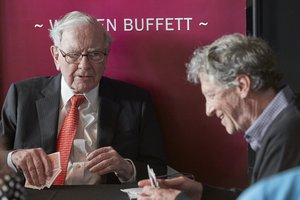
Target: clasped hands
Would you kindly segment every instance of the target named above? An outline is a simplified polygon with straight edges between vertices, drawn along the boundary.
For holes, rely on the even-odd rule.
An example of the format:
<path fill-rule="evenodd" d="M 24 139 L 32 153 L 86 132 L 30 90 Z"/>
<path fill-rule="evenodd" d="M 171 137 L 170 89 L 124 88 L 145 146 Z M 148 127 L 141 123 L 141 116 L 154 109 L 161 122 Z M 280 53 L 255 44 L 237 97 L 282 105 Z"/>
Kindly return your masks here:
<path fill-rule="evenodd" d="M 17 169 L 22 171 L 27 181 L 31 184 L 39 187 L 45 184 L 47 179 L 49 179 L 52 175 L 52 165 L 50 159 L 42 148 L 35 148 L 31 149 L 25 149 L 17 150 L 13 153 L 11 158 L 13 163 Z M 86 165 L 89 171 L 98 175 L 103 175 L 109 173 L 114 172 L 123 180 L 129 180 L 133 175 L 133 167 L 131 163 L 127 160 L 120 156 L 118 152 L 109 146 L 97 149 L 90 153 L 86 158 Z"/>
<path fill-rule="evenodd" d="M 138 200 L 174 200 L 176 197 L 180 192 L 184 192 L 194 199 L 196 200 L 200 200 L 202 195 L 203 188 L 202 184 L 184 176 L 179 176 L 179 177 L 168 179 L 157 179 L 157 180 L 159 184 L 160 188 L 156 188 L 152 187 L 151 186 L 150 180 L 143 180 L 138 182 L 139 187 L 143 187 L 143 189 L 142 193 L 138 195 Z"/>

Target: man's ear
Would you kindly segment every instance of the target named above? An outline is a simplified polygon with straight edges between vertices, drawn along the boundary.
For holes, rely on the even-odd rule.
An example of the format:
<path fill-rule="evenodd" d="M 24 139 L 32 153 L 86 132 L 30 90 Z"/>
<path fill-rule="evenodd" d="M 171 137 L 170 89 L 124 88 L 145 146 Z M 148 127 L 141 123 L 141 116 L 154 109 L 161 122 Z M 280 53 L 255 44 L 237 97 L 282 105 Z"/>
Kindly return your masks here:
<path fill-rule="evenodd" d="M 106 69 L 106 65 L 108 60 L 110 51 L 110 47 L 109 47 L 105 50 L 106 54 L 104 60 L 102 64 L 104 68 L 105 69 Z"/>
<path fill-rule="evenodd" d="M 236 80 L 238 81 L 239 85 L 237 87 L 239 91 L 241 98 L 246 98 L 248 95 L 250 91 L 251 87 L 251 80 L 249 76 L 244 74 L 241 74 L 237 76 Z"/>
<path fill-rule="evenodd" d="M 51 47 L 50 45 L 50 51 L 54 60 L 55 65 L 57 70 L 60 71 L 59 62 L 58 63 L 59 53 L 58 48 L 56 46 L 52 45 Z"/>

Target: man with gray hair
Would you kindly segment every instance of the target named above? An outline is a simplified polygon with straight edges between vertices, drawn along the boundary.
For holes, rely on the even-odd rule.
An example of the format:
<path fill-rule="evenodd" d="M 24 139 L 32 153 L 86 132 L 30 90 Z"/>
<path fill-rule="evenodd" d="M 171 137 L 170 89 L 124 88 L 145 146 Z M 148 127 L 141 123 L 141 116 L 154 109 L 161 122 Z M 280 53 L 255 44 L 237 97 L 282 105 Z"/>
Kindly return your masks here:
<path fill-rule="evenodd" d="M 9 89 L 1 114 L 0 135 L 8 141 L 5 161 L 9 167 L 22 173 L 30 186 L 43 187 L 47 181 L 51 179 L 53 166 L 48 154 L 59 151 L 62 171 L 54 182 L 55 185 L 74 185 L 108 183 L 133 182 L 147 177 L 147 163 L 159 174 L 166 174 L 166 166 L 159 126 L 149 94 L 142 89 L 126 83 L 108 78 L 103 76 L 111 43 L 111 39 L 107 32 L 96 18 L 81 12 L 75 11 L 66 14 L 63 18 L 56 21 L 49 34 L 54 43 L 50 48 L 56 68 L 60 73 L 55 76 L 35 78 L 12 84 Z"/>
<path fill-rule="evenodd" d="M 256 154 L 254 166 L 248 166 L 254 170 L 250 170 L 251 182 L 253 183 L 260 179 L 264 178 L 290 168 L 300 165 L 300 123 L 299 100 L 293 93 L 289 86 L 285 85 L 282 80 L 284 76 L 278 71 L 273 53 L 270 47 L 261 39 L 240 34 L 233 34 L 224 36 L 218 39 L 210 45 L 200 48 L 195 51 L 189 64 L 187 64 L 187 72 L 188 80 L 196 84 L 201 84 L 201 90 L 206 100 L 206 113 L 209 117 L 214 116 L 218 117 L 229 134 L 236 134 L 241 132 L 245 132 L 244 137 Z M 146 180 L 139 182 L 139 186 L 145 186 L 143 192 L 138 199 L 153 199 L 157 200 L 162 199 L 192 199 L 213 200 L 217 199 L 228 200 L 235 199 L 241 191 L 236 189 L 227 190 L 206 185 L 189 179 L 185 177 L 173 178 L 175 179 L 160 180 L 160 187 L 169 189 L 156 189 L 148 187 L 150 181 Z"/>

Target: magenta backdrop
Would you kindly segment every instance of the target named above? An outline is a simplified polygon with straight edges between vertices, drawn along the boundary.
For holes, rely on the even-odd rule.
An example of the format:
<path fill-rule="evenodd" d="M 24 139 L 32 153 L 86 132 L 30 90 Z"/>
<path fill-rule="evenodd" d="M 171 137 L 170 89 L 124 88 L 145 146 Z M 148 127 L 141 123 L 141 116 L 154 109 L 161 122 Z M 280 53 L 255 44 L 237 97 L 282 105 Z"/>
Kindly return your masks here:
<path fill-rule="evenodd" d="M 196 174 L 197 180 L 224 186 L 246 186 L 247 173 L 246 169 L 247 161 L 247 147 L 241 136 L 229 136 L 216 118 L 206 118 L 205 113 L 205 103 L 200 91 L 200 86 L 192 85 L 186 81 L 185 66 L 195 48 L 209 43 L 221 35 L 235 32 L 246 33 L 246 14 L 245 1 L 237 0 L 142 0 L 111 0 L 107 1 L 91 0 L 3 0 L 0 4 L 1 29 L 0 42 L 1 47 L 0 62 L 1 84 L 0 101 L 1 105 L 10 83 L 33 76 L 51 75 L 56 73 L 49 49 L 51 42 L 48 36 L 48 30 L 53 22 L 67 12 L 74 10 L 79 10 L 95 16 L 107 28 L 113 39 L 106 75 L 115 78 L 136 84 L 150 91 L 154 101 L 162 127 L 164 140 L 169 164 L 180 171 L 189 172 Z"/>

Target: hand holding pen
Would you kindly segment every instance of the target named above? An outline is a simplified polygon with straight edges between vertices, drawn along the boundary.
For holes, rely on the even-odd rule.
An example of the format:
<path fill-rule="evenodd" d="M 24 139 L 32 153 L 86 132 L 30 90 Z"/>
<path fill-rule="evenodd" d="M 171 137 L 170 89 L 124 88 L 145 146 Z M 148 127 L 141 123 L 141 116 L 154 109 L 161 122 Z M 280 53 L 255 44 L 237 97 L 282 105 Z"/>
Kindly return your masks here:
<path fill-rule="evenodd" d="M 138 183 L 139 187 L 143 187 L 142 193 L 138 194 L 138 200 L 162 200 L 162 199 L 166 200 L 170 199 L 171 200 L 175 199 L 179 193 L 183 193 L 186 195 L 196 199 L 201 199 L 202 192 L 203 188 L 202 184 L 193 180 L 194 176 L 188 173 L 178 173 L 156 177 L 154 173 L 150 168 L 149 173 L 149 179 L 140 181 Z"/>

